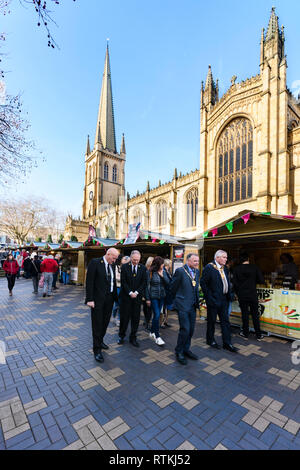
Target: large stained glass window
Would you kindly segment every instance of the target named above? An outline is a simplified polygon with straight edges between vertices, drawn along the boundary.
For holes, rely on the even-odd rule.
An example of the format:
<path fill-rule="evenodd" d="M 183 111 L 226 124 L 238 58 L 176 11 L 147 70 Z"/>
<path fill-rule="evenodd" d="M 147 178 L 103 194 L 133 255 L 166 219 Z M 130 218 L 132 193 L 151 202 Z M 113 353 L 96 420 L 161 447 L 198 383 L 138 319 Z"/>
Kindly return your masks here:
<path fill-rule="evenodd" d="M 252 126 L 249 120 L 241 117 L 231 121 L 223 131 L 218 141 L 217 148 L 217 162 L 218 166 L 217 175 L 217 196 L 218 200 L 217 204 L 221 206 L 225 204 L 232 203 L 250 198 L 252 197 L 253 169 L 253 131 Z"/>

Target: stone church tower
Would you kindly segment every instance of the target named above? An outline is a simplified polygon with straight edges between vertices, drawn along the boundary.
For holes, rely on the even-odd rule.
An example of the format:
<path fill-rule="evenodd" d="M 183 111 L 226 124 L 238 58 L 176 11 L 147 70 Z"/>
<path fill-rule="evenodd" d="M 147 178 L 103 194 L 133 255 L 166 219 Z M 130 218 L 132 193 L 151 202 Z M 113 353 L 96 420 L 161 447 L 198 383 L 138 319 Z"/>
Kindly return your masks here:
<path fill-rule="evenodd" d="M 123 133 L 120 152 L 118 154 L 116 143 L 111 76 L 109 50 L 107 44 L 98 115 L 94 145 L 91 150 L 89 137 L 88 135 L 85 157 L 85 180 L 82 211 L 82 219 L 96 226 L 99 214 L 103 213 L 109 206 L 115 206 L 125 196 L 125 175 L 124 171 L 126 156 L 125 141 Z"/>

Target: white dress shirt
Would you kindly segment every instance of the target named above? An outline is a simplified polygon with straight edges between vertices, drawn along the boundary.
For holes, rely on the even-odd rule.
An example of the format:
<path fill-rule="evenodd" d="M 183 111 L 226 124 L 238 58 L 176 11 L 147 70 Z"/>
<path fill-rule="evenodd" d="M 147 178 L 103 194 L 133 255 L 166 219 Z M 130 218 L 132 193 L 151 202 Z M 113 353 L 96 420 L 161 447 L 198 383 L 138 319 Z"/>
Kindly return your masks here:
<path fill-rule="evenodd" d="M 104 260 L 106 273 L 107 273 L 107 267 L 108 265 L 111 273 L 111 287 L 110 291 L 112 294 L 113 290 L 114 276 L 112 267 L 111 266 L 107 261 L 105 257 L 104 255 L 103 260 Z"/>

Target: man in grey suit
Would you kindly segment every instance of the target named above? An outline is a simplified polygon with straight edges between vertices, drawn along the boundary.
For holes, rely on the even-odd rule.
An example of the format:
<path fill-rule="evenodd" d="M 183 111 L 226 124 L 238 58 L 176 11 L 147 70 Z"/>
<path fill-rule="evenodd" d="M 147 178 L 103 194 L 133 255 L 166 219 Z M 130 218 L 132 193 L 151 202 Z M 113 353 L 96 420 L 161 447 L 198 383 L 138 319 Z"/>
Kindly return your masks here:
<path fill-rule="evenodd" d="M 196 310 L 199 306 L 199 272 L 198 268 L 199 264 L 199 258 L 198 254 L 192 253 L 187 256 L 186 264 L 182 267 L 177 269 L 170 284 L 170 293 L 174 300 L 174 310 L 177 310 L 180 328 L 177 343 L 175 350 L 178 362 L 184 365 L 187 364 L 186 357 L 196 360 L 199 358 L 190 350 L 191 341 L 194 331 L 196 316 Z"/>

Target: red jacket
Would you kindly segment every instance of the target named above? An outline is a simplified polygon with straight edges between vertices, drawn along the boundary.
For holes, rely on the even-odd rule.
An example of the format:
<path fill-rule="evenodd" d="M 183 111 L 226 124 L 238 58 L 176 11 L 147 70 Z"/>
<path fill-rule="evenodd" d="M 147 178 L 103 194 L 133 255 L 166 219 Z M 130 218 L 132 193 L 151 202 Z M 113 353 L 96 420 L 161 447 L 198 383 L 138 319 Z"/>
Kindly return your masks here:
<path fill-rule="evenodd" d="M 54 259 L 50 259 L 46 258 L 41 264 L 40 268 L 41 272 L 50 273 L 55 273 L 58 269 L 58 264 Z"/>
<path fill-rule="evenodd" d="M 3 269 L 6 273 L 7 274 L 13 274 L 13 275 L 17 274 L 18 270 L 19 270 L 19 266 L 16 260 L 9 261 L 5 260 L 3 264 Z"/>

